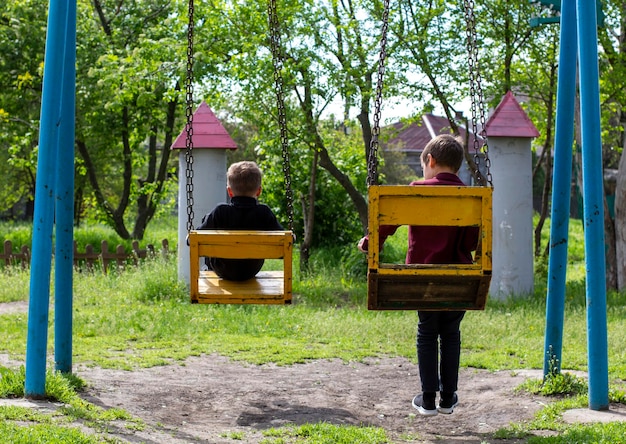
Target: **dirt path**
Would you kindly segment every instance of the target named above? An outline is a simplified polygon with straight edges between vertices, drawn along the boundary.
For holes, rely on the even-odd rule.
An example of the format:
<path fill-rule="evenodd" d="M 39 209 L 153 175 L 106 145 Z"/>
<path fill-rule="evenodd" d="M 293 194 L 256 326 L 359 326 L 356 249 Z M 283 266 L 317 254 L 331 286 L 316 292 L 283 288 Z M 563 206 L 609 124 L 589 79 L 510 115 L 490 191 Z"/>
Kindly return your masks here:
<path fill-rule="evenodd" d="M 228 433 L 243 432 L 245 443 L 256 443 L 263 439 L 263 430 L 286 425 L 323 422 L 346 425 L 370 425 L 384 428 L 393 442 L 437 443 L 480 443 L 489 440 L 489 435 L 501 427 L 528 419 L 541 407 L 541 399 L 515 393 L 514 389 L 528 377 L 540 377 L 540 371 L 499 372 L 465 369 L 461 372 L 460 404 L 452 415 L 441 415 L 431 418 L 422 417 L 411 407 L 411 399 L 417 393 L 419 382 L 416 365 L 406 359 L 396 358 L 371 360 L 365 363 L 345 363 L 338 360 L 324 360 L 284 367 L 243 365 L 219 356 L 189 358 L 184 364 L 158 367 L 130 372 L 99 369 L 83 369 L 76 372 L 89 383 L 86 400 L 106 408 L 119 407 L 142 419 L 150 426 L 143 431 L 116 430 L 111 432 L 131 442 L 160 443 L 234 443 Z"/>

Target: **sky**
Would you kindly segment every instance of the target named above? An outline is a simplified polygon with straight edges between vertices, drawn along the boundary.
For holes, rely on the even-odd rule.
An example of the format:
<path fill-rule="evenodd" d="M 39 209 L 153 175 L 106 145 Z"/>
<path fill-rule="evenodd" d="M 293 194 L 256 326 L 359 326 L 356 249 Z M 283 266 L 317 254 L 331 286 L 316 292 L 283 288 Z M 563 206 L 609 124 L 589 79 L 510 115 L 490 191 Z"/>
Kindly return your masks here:
<path fill-rule="evenodd" d="M 411 117 L 420 106 L 415 104 L 415 102 L 402 98 L 398 98 L 394 100 L 383 101 L 381 108 L 381 125 L 387 125 L 398 121 L 403 118 Z M 325 118 L 333 114 L 337 117 L 342 116 L 343 112 L 343 105 L 340 99 L 337 99 L 328 106 L 323 114 Z M 466 117 L 470 117 L 470 110 L 471 102 L 469 98 L 461 102 L 453 104 L 455 110 L 463 112 Z M 440 104 L 436 103 L 433 112 L 434 115 L 444 116 L 443 108 Z M 355 119 L 359 109 L 354 108 L 350 115 L 350 119 Z"/>

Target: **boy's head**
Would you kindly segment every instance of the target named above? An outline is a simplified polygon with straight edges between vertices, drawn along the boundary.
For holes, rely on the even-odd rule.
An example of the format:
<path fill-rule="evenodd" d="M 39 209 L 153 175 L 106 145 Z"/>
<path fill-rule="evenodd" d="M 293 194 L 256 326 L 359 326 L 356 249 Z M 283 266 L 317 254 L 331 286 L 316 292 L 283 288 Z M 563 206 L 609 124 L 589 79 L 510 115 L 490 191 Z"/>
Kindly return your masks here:
<path fill-rule="evenodd" d="M 464 150 L 462 145 L 456 137 L 448 134 L 443 134 L 432 139 L 425 147 L 421 155 L 421 161 L 425 178 L 430 179 L 440 172 L 451 172 L 456 174 L 461 167 L 464 157 Z"/>
<path fill-rule="evenodd" d="M 242 162 L 233 163 L 229 168 L 227 172 L 227 186 L 228 192 L 231 197 L 236 196 L 258 197 L 261 193 L 262 173 L 260 169 L 256 163 L 251 161 L 240 161 Z"/>

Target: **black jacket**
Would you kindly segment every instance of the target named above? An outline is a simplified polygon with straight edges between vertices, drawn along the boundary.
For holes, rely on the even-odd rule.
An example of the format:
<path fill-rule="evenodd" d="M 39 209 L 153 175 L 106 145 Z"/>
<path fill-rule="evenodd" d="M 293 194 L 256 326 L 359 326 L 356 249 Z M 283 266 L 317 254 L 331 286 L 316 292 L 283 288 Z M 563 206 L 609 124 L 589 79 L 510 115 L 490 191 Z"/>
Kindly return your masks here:
<path fill-rule="evenodd" d="M 233 196 L 230 203 L 219 204 L 211 213 L 204 216 L 198 230 L 219 229 L 225 230 L 284 231 L 284 229 L 268 206 L 263 204 L 259 204 L 256 198 L 241 196 Z M 241 281 L 253 278 L 261 269 L 264 263 L 264 259 L 235 259 L 207 258 L 207 266 L 223 279 Z"/>

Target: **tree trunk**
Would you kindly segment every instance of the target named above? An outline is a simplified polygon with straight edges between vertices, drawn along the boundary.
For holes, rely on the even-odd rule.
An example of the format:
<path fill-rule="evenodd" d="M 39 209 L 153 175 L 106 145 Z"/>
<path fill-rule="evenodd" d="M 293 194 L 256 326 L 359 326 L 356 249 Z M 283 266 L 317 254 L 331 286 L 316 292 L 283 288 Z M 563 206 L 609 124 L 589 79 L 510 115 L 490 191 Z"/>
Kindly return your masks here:
<path fill-rule="evenodd" d="M 140 180 L 140 188 L 147 186 L 154 189 L 149 192 L 141 193 L 138 199 L 137 211 L 132 238 L 142 240 L 147 226 L 153 217 L 160 202 L 161 195 L 167 178 L 167 168 L 171 152 L 170 146 L 172 145 L 174 134 L 175 117 L 178 100 L 173 100 L 168 103 L 165 126 L 165 136 L 160 157 L 158 156 L 157 141 L 157 127 L 153 128 L 152 135 L 149 140 L 149 159 L 148 163 L 149 167 L 145 180 Z"/>
<path fill-rule="evenodd" d="M 373 132 L 369 118 L 369 114 L 366 110 L 362 110 L 357 117 L 360 123 L 362 130 L 362 135 L 365 151 L 365 159 L 367 164 L 368 172 L 368 178 L 369 176 L 370 169 L 376 169 L 375 173 L 372 178 L 374 184 L 378 184 L 378 173 L 377 169 L 378 163 L 378 159 L 372 157 L 372 148 L 371 144 L 373 136 Z"/>
<path fill-rule="evenodd" d="M 325 147 L 322 145 L 319 149 L 320 158 L 319 165 L 330 173 L 346 191 L 354 204 L 356 208 L 362 225 L 366 232 L 368 225 L 368 213 L 367 202 L 363 196 L 351 182 L 349 177 L 340 171 L 332 161 Z"/>
<path fill-rule="evenodd" d="M 553 119 L 548 119 L 546 130 L 546 136 L 541 156 L 545 158 L 545 178 L 542 196 L 542 200 L 541 211 L 538 223 L 535 229 L 535 257 L 539 257 L 541 249 L 541 233 L 550 208 L 550 199 L 553 179 L 552 142 L 552 131 Z M 550 77 L 550 91 L 556 91 L 557 75 L 557 67 L 554 63 L 551 68 Z M 554 114 L 554 105 L 555 95 L 550 93 L 549 99 L 547 103 L 546 115 L 551 116 Z M 571 168 L 571 165 L 565 165 L 564 168 Z M 545 252 L 549 253 L 548 247 Z M 533 170 L 533 179 L 535 174 Z M 547 244 L 550 245 L 550 239 Z"/>
<path fill-rule="evenodd" d="M 324 142 L 316 126 L 316 120 L 313 114 L 312 98 L 311 93 L 311 85 L 305 82 L 304 87 L 304 97 L 300 99 L 300 106 L 304 115 L 306 127 L 311 137 L 311 141 L 313 148 L 318 156 L 319 162 L 319 166 L 325 169 L 344 188 L 357 210 L 364 231 L 366 231 L 368 226 L 368 214 L 367 201 L 354 185 L 348 176 L 338 169 L 331 159 Z M 369 124 L 368 113 L 362 109 L 361 113 L 358 117 L 364 127 L 364 140 L 367 144 L 367 138 L 365 134 L 367 128 L 370 140 L 371 140 L 371 128 Z M 306 73 L 302 72 L 304 80 L 308 79 Z"/>
<path fill-rule="evenodd" d="M 545 158 L 545 180 L 542 195 L 541 213 L 536 227 L 535 228 L 535 257 L 539 257 L 541 253 L 541 237 L 542 231 L 545 221 L 548 216 L 549 208 L 550 191 L 552 188 L 552 157 L 550 153 L 551 148 L 550 139 L 547 135 L 543 149 L 547 152 Z M 551 131 L 548 129 L 547 134 Z M 551 243 L 548 240 L 548 245 Z M 547 252 L 550 250 L 544 250 Z"/>
<path fill-rule="evenodd" d="M 315 206 L 315 195 L 317 168 L 319 155 L 317 149 L 314 153 L 311 169 L 311 177 L 309 187 L 308 196 L 302 198 L 302 202 L 304 222 L 304 237 L 300 247 L 300 271 L 302 272 L 308 269 L 310 254 L 310 248 L 312 244 L 314 224 Z"/>
<path fill-rule="evenodd" d="M 623 150 L 620 159 L 618 170 L 615 194 L 615 234 L 616 256 L 616 268 L 617 286 L 618 290 L 622 291 L 626 289 L 626 148 L 626 135 L 623 135 Z M 622 115 L 622 121 L 626 120 L 626 115 Z"/>
<path fill-rule="evenodd" d="M 610 216 L 606 195 L 603 195 L 604 213 L 605 249 L 606 271 L 605 269 L 606 279 L 606 289 L 616 290 L 618 286 L 617 270 L 618 268 L 616 260 L 616 240 L 614 223 Z"/>
<path fill-rule="evenodd" d="M 76 145 L 80 154 L 83 159 L 88 180 L 93 190 L 98 205 L 103 211 L 118 235 L 123 239 L 129 239 L 130 235 L 123 224 L 121 225 L 122 231 L 118 231 L 119 225 L 115 223 L 115 211 L 106 199 L 103 193 L 98 180 L 96 170 L 90 155 L 83 140 L 77 140 Z"/>

